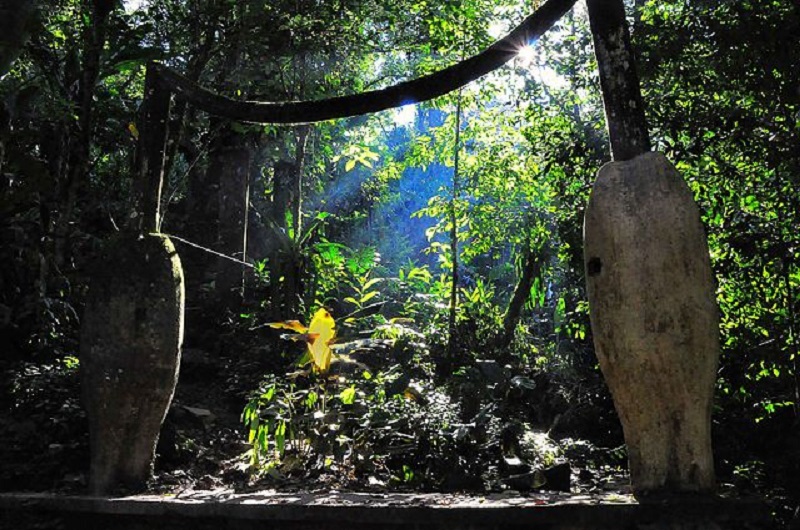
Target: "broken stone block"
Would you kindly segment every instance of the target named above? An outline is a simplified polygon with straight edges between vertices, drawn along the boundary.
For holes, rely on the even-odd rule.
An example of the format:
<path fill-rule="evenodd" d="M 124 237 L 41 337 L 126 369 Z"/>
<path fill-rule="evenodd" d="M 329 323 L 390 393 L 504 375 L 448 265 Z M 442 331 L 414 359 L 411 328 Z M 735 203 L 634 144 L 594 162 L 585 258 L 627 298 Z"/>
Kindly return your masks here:
<path fill-rule="evenodd" d="M 181 407 L 193 418 L 195 422 L 201 425 L 205 428 L 207 428 L 215 422 L 216 417 L 210 410 L 203 408 L 187 406 Z"/>

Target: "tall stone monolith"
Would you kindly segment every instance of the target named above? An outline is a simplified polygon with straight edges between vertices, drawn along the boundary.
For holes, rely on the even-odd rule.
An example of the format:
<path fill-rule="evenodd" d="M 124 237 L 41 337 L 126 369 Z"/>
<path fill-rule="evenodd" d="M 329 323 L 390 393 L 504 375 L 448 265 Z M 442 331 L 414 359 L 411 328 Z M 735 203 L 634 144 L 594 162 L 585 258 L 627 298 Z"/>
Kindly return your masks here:
<path fill-rule="evenodd" d="M 585 261 L 591 321 L 597 355 L 624 430 L 634 491 L 638 496 L 692 492 L 711 492 L 716 488 L 711 443 L 711 413 L 719 350 L 718 312 L 715 299 L 715 286 L 704 229 L 690 190 L 677 171 L 661 153 L 646 153 L 628 161 L 608 163 L 600 169 L 584 219 Z"/>
<path fill-rule="evenodd" d="M 163 421 L 173 396 L 177 378 L 183 333 L 184 282 L 180 261 L 170 239 L 158 233 L 141 236 L 123 236 L 110 244 L 92 278 L 82 325 L 80 354 L 83 398 L 88 415 L 90 434 L 90 489 L 93 494 L 108 494 L 121 489 L 134 490 L 143 488 L 152 471 L 155 448 Z"/>

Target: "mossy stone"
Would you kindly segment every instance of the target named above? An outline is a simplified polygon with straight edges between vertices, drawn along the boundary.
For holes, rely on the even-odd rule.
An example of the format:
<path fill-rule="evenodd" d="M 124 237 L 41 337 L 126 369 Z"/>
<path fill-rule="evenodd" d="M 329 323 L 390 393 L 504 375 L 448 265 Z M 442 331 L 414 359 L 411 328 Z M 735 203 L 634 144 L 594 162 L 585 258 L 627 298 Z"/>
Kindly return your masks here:
<path fill-rule="evenodd" d="M 93 274 L 82 324 L 80 357 L 83 400 L 88 414 L 90 433 L 90 489 L 95 494 L 106 494 L 121 488 L 132 490 L 143 488 L 152 471 L 155 448 L 163 421 L 173 396 L 178 374 L 184 322 L 184 284 L 181 263 L 173 245 L 167 237 L 159 234 L 149 234 L 142 236 L 124 235 L 109 244 Z"/>

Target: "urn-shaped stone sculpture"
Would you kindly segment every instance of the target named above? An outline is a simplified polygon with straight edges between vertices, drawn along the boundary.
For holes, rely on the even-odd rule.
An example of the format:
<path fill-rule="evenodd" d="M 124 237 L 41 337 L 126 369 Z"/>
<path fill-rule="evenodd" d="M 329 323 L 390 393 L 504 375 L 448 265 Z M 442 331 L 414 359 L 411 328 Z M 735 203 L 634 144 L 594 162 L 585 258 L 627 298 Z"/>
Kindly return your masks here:
<path fill-rule="evenodd" d="M 81 365 L 82 393 L 89 420 L 91 461 L 90 466 L 90 490 L 95 494 L 107 494 L 121 488 L 133 490 L 142 488 L 152 472 L 156 442 L 176 385 L 183 332 L 184 283 L 180 261 L 170 240 L 164 235 L 150 234 L 142 236 L 124 236 L 110 244 L 91 280 L 81 333 Z"/>
<path fill-rule="evenodd" d="M 705 234 L 690 190 L 677 171 L 661 153 L 646 153 L 628 161 L 607 163 L 599 172 L 584 219 L 585 261 L 592 328 L 598 359 L 621 420 L 628 450 L 632 485 L 638 497 L 659 493 L 710 492 L 716 488 L 711 445 L 711 414 L 719 348 L 718 314 L 715 298 L 715 287 Z"/>

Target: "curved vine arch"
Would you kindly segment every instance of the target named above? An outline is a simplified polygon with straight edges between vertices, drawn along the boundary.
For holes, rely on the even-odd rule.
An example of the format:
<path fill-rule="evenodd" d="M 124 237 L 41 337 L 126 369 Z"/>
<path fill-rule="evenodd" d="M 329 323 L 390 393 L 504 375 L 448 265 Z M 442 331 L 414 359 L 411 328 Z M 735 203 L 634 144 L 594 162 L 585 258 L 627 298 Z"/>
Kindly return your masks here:
<path fill-rule="evenodd" d="M 229 119 L 247 122 L 285 124 L 311 123 L 372 113 L 409 104 L 427 101 L 462 87 L 500 67 L 515 57 L 522 47 L 538 39 L 572 8 L 577 0 L 548 0 L 507 35 L 476 55 L 429 75 L 396 84 L 383 89 L 319 100 L 292 102 L 270 102 L 236 101 L 213 92 L 159 63 L 150 63 L 147 70 L 138 162 L 138 183 L 132 222 L 133 228 L 141 232 L 158 232 L 158 223 L 169 110 L 172 94 L 208 113 Z"/>
<path fill-rule="evenodd" d="M 396 84 L 387 88 L 327 99 L 295 102 L 270 102 L 236 101 L 217 94 L 200 86 L 161 64 L 152 64 L 160 79 L 174 94 L 200 109 L 215 115 L 238 121 L 262 123 L 291 124 L 316 122 L 372 113 L 409 104 L 431 100 L 464 86 L 498 68 L 514 58 L 522 47 L 538 39 L 550 28 L 575 4 L 577 0 L 549 0 L 507 35 L 476 55 L 429 75 Z"/>

